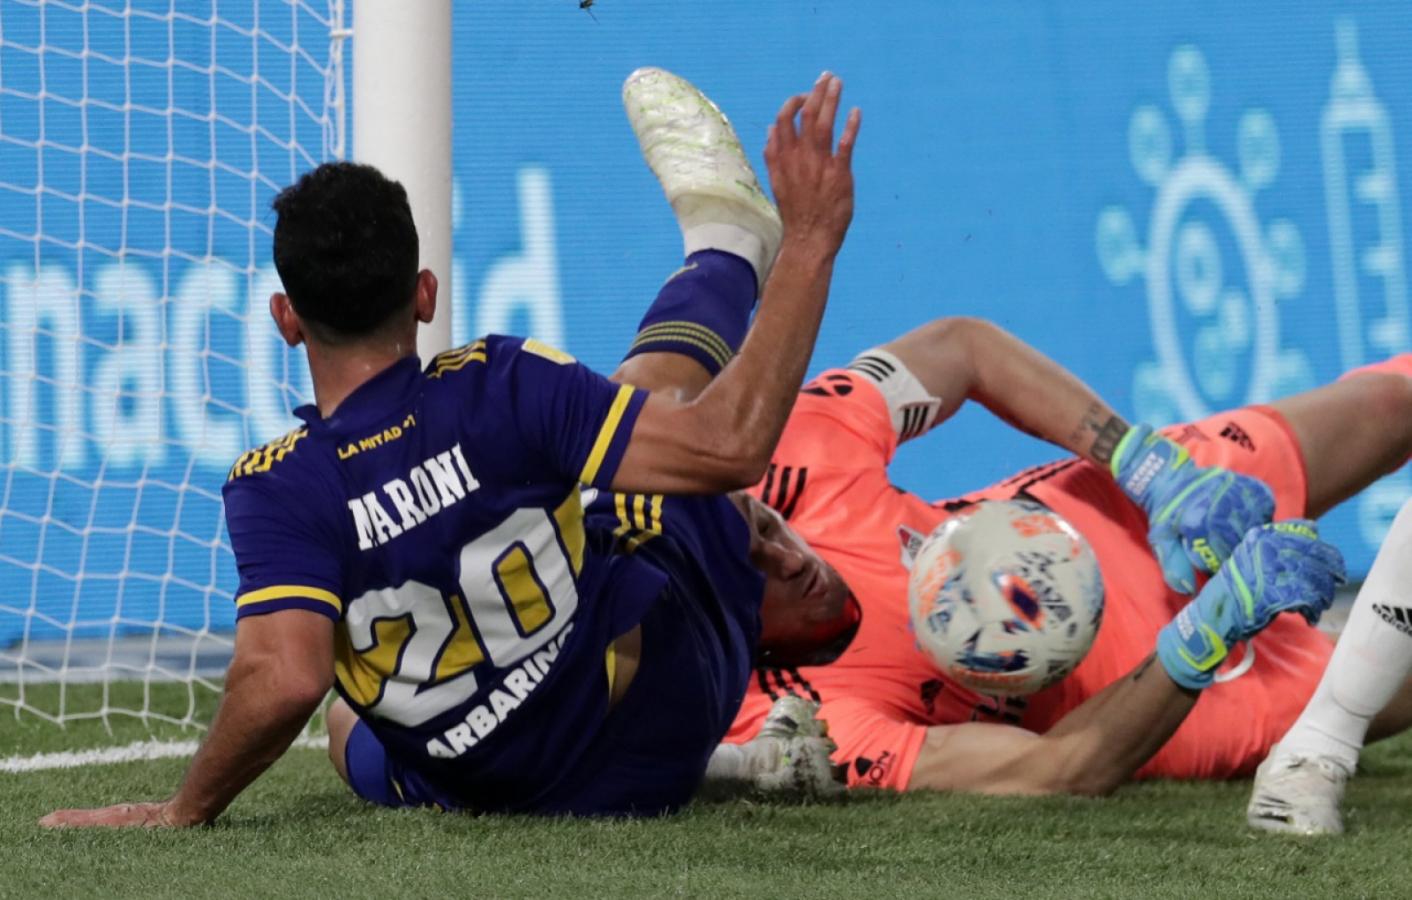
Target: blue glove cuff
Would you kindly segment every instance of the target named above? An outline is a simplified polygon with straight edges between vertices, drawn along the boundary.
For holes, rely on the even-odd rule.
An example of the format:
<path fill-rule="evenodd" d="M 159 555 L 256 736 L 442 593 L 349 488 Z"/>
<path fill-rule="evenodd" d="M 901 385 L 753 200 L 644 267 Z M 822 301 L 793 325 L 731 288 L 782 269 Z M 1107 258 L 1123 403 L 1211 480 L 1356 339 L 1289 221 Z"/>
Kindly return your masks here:
<path fill-rule="evenodd" d="M 1215 669 L 1227 658 L 1229 650 L 1222 636 L 1194 611 L 1194 600 L 1158 633 L 1157 658 L 1175 682 L 1184 688 L 1200 690 L 1211 685 Z"/>
<path fill-rule="evenodd" d="M 1165 473 L 1181 468 L 1190 459 L 1187 451 L 1180 445 L 1154 432 L 1150 425 L 1138 424 L 1129 429 L 1115 449 L 1110 468 L 1115 479 L 1126 495 L 1151 515 L 1155 512 L 1150 503 L 1153 484 Z"/>

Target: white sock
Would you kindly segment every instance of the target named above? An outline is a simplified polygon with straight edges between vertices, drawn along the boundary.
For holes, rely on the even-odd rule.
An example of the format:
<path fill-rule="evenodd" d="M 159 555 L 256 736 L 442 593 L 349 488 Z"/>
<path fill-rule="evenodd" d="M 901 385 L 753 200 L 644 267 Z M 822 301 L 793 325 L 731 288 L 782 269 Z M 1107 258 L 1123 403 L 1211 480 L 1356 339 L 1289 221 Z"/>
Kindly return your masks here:
<path fill-rule="evenodd" d="M 773 263 L 778 247 L 750 227 L 738 204 L 707 196 L 686 195 L 673 204 L 683 235 L 685 256 L 704 250 L 717 250 L 733 254 L 747 260 L 755 271 L 758 289 L 762 289 Z"/>
<path fill-rule="evenodd" d="M 1391 700 L 1412 670 L 1412 500 L 1400 510 L 1356 599 L 1349 618 L 1315 694 L 1292 728 L 1279 744 L 1281 750 L 1332 756 L 1354 769 L 1371 721 Z"/>

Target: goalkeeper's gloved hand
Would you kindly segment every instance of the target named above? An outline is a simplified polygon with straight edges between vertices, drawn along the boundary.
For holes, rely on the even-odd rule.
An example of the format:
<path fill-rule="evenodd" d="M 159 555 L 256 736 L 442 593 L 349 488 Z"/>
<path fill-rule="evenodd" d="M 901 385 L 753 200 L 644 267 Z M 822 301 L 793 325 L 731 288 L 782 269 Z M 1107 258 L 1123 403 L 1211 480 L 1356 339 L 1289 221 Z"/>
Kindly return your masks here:
<path fill-rule="evenodd" d="M 1210 685 L 1215 668 L 1224 660 L 1231 645 L 1261 632 L 1280 612 L 1299 611 L 1312 626 L 1332 602 L 1336 587 L 1346 580 L 1344 561 L 1336 547 L 1320 540 L 1313 522 L 1297 518 L 1251 529 L 1215 577 L 1201 591 L 1158 635 L 1157 656 L 1174 681 L 1185 688 L 1200 689 Z"/>
<path fill-rule="evenodd" d="M 1258 479 L 1221 468 L 1197 466 L 1182 446 L 1141 424 L 1131 427 L 1116 448 L 1110 464 L 1112 473 L 1125 494 L 1148 514 L 1149 527 L 1148 539 L 1169 587 L 1187 595 L 1195 589 L 1195 570 L 1214 574 L 1249 529 L 1272 521 L 1275 503 L 1270 489 Z"/>

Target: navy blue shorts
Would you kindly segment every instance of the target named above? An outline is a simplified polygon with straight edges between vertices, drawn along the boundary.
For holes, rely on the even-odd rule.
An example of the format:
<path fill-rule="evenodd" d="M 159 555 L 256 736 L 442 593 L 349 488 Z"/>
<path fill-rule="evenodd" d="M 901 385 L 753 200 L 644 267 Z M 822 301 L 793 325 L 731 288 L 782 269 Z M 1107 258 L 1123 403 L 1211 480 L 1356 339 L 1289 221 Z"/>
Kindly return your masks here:
<path fill-rule="evenodd" d="M 542 815 L 612 816 L 653 816 L 673 812 L 686 804 L 700 786 L 711 753 L 729 729 L 740 706 L 750 678 L 759 630 L 759 593 L 748 591 L 721 597 L 686 578 L 673 577 L 642 620 L 642 659 L 632 683 L 585 752 L 553 786 L 517 811 Z M 351 787 L 361 798 L 386 806 L 438 806 L 448 809 L 478 809 L 474 797 L 461 797 L 420 775 L 414 768 L 391 758 L 366 723 L 358 722 L 349 738 L 345 756 Z"/>

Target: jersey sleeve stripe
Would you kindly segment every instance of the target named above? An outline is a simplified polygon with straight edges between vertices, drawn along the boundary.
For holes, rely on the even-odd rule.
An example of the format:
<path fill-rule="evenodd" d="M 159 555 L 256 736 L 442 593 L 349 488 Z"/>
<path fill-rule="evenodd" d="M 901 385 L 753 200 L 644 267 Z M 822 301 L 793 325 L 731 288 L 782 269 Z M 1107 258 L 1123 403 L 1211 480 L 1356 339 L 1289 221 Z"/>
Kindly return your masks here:
<path fill-rule="evenodd" d="M 342 612 L 342 602 L 334 593 L 323 589 L 297 585 L 276 585 L 244 593 L 235 599 L 237 609 L 269 601 L 296 598 L 302 598 L 319 601 L 331 606 L 340 613 Z"/>
<path fill-rule="evenodd" d="M 593 484 L 612 444 L 620 423 L 634 394 L 634 388 L 629 385 L 622 385 L 617 392 L 581 472 L 579 480 L 584 484 Z"/>
<path fill-rule="evenodd" d="M 626 499 L 626 495 L 622 493 L 615 493 L 614 497 L 615 505 L 615 512 L 620 524 L 614 529 L 614 536 L 622 536 L 632 529 L 633 526 L 627 512 Z"/>

